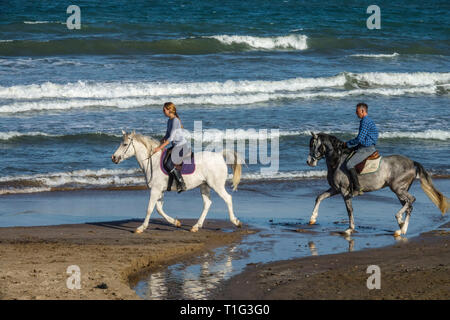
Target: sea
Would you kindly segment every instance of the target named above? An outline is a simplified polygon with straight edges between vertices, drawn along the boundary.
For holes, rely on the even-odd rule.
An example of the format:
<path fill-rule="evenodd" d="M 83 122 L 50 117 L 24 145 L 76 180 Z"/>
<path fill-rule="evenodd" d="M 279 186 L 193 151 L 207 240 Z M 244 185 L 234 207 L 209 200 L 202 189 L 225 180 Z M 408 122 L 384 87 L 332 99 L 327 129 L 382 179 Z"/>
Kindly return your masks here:
<path fill-rule="evenodd" d="M 327 170 L 323 161 L 315 169 L 306 165 L 311 132 L 325 132 L 347 141 L 358 132 L 359 120 L 354 113 L 357 102 L 367 102 L 370 115 L 381 131 L 377 147 L 382 155 L 402 154 L 419 162 L 436 177 L 449 178 L 450 124 L 449 100 L 450 84 L 450 27 L 448 16 L 450 6 L 447 1 L 377 1 L 381 29 L 369 29 L 367 21 L 372 14 L 366 10 L 373 3 L 366 1 L 342 1 L 325 3 L 321 1 L 214 1 L 37 1 L 15 0 L 0 3 L 0 195 L 32 194 L 68 190 L 129 189 L 144 185 L 144 179 L 135 160 L 128 160 L 118 165 L 112 163 L 111 156 L 122 141 L 122 130 L 133 131 L 159 139 L 165 135 L 167 119 L 161 109 L 165 101 L 174 101 L 185 129 L 191 133 L 200 122 L 203 148 L 225 143 L 225 130 L 232 130 L 234 142 L 246 145 L 242 184 L 249 184 L 324 179 Z M 276 170 L 261 170 L 271 166 L 260 157 L 252 162 L 248 145 L 265 131 L 270 137 L 265 154 L 277 156 Z M 70 4 L 79 8 L 80 29 L 69 29 Z"/>
<path fill-rule="evenodd" d="M 246 265 L 311 255 L 357 250 L 396 243 L 391 234 L 398 228 L 394 215 L 402 207 L 389 188 L 365 195 L 354 200 L 355 220 L 358 233 L 345 239 L 337 233 L 347 228 L 347 212 L 340 196 L 325 200 L 321 206 L 317 226 L 307 227 L 316 196 L 328 188 L 324 160 L 314 169 L 306 164 L 312 132 L 325 132 L 345 141 L 357 135 L 359 120 L 355 114 L 356 103 L 365 102 L 380 132 L 377 148 L 382 155 L 401 154 L 421 163 L 432 176 L 436 187 L 446 195 L 450 195 L 450 94 L 450 3 L 446 1 L 316 1 L 267 1 L 259 0 L 237 1 L 160 1 L 13 0 L 0 3 L 0 227 L 47 225 L 144 218 L 149 195 L 142 173 L 134 158 L 115 165 L 110 158 L 122 141 L 122 131 L 141 133 L 159 140 L 165 135 L 167 119 L 161 110 L 164 102 L 173 101 L 192 144 L 198 141 L 203 149 L 224 146 L 229 132 L 236 148 L 244 145 L 242 179 L 237 192 L 231 192 L 236 216 L 247 225 L 262 231 L 236 244 L 208 253 L 199 261 L 179 264 L 150 274 L 133 287 L 142 298 L 152 299 L 207 298 L 218 283 L 242 271 Z M 410 191 L 417 198 L 407 235 L 412 236 L 440 227 L 446 220 L 415 182 Z M 181 219 L 198 217 L 203 207 L 198 189 L 179 194 L 167 193 L 164 211 Z M 213 204 L 207 219 L 228 219 L 227 207 L 213 191 Z M 179 283 L 176 293 L 169 292 L 164 283 Z M 256 140 L 258 153 L 249 148 Z M 379 11 L 367 10 L 375 4 Z"/>

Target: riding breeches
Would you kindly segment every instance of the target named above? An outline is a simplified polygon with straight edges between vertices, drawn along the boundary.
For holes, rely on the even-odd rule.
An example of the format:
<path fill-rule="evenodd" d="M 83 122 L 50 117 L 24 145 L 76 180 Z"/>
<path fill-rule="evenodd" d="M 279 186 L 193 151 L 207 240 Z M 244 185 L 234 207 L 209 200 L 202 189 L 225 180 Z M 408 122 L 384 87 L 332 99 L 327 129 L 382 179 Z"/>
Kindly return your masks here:
<path fill-rule="evenodd" d="M 189 144 L 183 144 L 179 145 L 175 145 L 169 148 L 168 148 L 164 161 L 164 165 L 166 169 L 169 172 L 173 169 L 175 165 L 178 165 L 183 163 L 189 163 L 191 154 L 191 149 Z"/>
<path fill-rule="evenodd" d="M 361 147 L 357 149 L 355 153 L 347 162 L 347 168 L 349 169 L 353 168 L 358 164 L 363 161 L 373 153 L 377 150 L 376 149 L 374 145 L 367 147 Z"/>

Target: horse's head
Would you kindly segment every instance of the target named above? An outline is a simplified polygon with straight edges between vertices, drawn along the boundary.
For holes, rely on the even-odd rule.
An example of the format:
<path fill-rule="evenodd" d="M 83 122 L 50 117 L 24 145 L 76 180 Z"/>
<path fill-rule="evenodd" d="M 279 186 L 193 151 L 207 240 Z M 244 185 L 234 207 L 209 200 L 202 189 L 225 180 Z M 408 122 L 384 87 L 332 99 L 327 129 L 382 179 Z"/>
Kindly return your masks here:
<path fill-rule="evenodd" d="M 115 152 L 111 157 L 112 161 L 116 164 L 118 164 L 122 161 L 127 159 L 135 155 L 135 149 L 133 143 L 133 139 L 135 134 L 136 133 L 132 132 L 128 134 L 124 131 L 122 129 L 123 139 L 123 140 Z"/>
<path fill-rule="evenodd" d="M 311 132 L 312 136 L 310 140 L 310 149 L 307 161 L 306 161 L 309 166 L 313 167 L 317 166 L 317 162 L 325 156 L 326 151 L 326 147 L 323 141 L 321 141 L 321 137 L 317 134 Z"/>

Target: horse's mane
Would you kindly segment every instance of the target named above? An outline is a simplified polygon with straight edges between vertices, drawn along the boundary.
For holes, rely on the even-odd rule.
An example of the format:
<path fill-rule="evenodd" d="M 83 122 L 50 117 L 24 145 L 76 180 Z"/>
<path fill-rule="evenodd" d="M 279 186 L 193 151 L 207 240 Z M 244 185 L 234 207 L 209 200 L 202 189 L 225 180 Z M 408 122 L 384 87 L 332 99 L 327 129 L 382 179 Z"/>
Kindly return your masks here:
<path fill-rule="evenodd" d="M 321 138 L 325 138 L 322 140 L 327 140 L 333 147 L 334 150 L 343 152 L 345 154 L 349 153 L 351 150 L 347 148 L 344 147 L 344 142 L 332 135 L 324 133 L 320 133 L 318 134 Z"/>
<path fill-rule="evenodd" d="M 138 133 L 134 133 L 133 138 L 137 140 L 136 141 L 140 142 L 148 149 L 146 150 L 150 150 L 159 145 L 159 142 L 156 140 L 148 136 L 143 135 Z"/>

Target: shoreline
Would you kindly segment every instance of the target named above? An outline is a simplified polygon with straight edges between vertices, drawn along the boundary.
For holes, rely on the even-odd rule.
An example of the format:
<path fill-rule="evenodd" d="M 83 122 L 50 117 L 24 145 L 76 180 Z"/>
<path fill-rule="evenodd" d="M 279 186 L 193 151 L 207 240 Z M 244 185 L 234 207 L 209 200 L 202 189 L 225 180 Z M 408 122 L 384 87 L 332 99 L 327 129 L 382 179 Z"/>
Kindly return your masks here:
<path fill-rule="evenodd" d="M 196 233 L 189 232 L 190 227 L 197 220 L 183 218 L 181 228 L 177 228 L 157 219 L 153 219 L 143 234 L 133 234 L 134 229 L 141 224 L 142 220 L 127 220 L 107 222 L 30 227 L 0 227 L 0 299 L 65 299 L 69 300 L 84 299 L 141 299 L 132 288 L 133 281 L 150 269 L 160 267 L 196 256 L 203 252 L 238 241 L 253 231 L 247 228 L 235 229 L 229 222 L 217 220 L 207 220 L 203 229 Z M 72 265 L 79 265 L 81 277 L 81 289 L 68 289 L 66 283 L 71 274 L 67 274 L 67 268 Z M 232 232 L 225 230 L 230 228 Z"/>
<path fill-rule="evenodd" d="M 27 187 L 36 188 L 42 188 L 42 190 L 28 189 L 0 189 L 0 197 L 4 197 L 18 195 L 34 195 L 43 193 L 85 191 L 136 191 L 147 190 L 148 188 L 145 184 L 133 185 L 123 185 L 117 186 L 113 185 L 99 186 L 91 186 L 71 187 L 69 186 L 47 187 L 40 184 L 34 184 L 27 181 Z M 315 181 L 322 180 L 326 180 L 326 174 L 322 176 L 288 177 L 290 178 L 275 177 L 261 180 L 243 177 L 241 179 L 240 186 L 251 186 L 262 183 L 269 184 L 273 184 L 291 182 L 298 182 L 314 180 Z M 441 180 L 450 180 L 450 174 L 443 174 L 439 173 L 437 174 L 431 174 L 432 179 Z M 227 183 L 228 185 L 232 179 L 227 179 Z M 3 182 L 0 185 L 8 185 Z M 417 177 L 416 180 L 420 180 Z"/>
<path fill-rule="evenodd" d="M 176 228 L 159 219 L 152 219 L 145 233 L 138 236 L 132 232 L 143 221 L 136 219 L 119 221 L 27 227 L 0 227 L 0 299 L 91 299 L 141 299 L 133 289 L 134 285 L 152 271 L 180 262 L 189 260 L 213 249 L 241 241 L 247 235 L 255 232 L 255 228 L 236 229 L 226 220 L 207 220 L 203 229 L 196 233 L 189 232 L 190 226 L 196 223 L 196 219 L 183 219 L 181 228 Z M 448 274 L 450 263 L 450 254 L 448 246 L 450 238 L 450 221 L 438 228 L 389 246 L 334 254 L 329 254 L 247 265 L 244 271 L 227 280 L 214 290 L 209 299 L 232 300 L 243 300 L 362 299 L 450 299 L 450 278 Z M 366 286 L 367 277 L 366 268 L 374 264 L 380 266 L 382 274 L 382 290 L 368 290 Z M 66 283 L 69 276 L 66 268 L 71 265 L 79 265 L 81 273 L 81 290 L 68 290 Z M 249 290 L 241 291 L 243 283 Z"/>
<path fill-rule="evenodd" d="M 243 272 L 229 279 L 212 295 L 210 299 L 227 300 L 408 300 L 450 300 L 450 230 L 450 222 L 446 222 L 437 229 L 423 233 L 410 239 L 404 239 L 393 245 L 350 252 L 306 257 L 263 264 L 248 265 Z M 367 286 L 367 279 L 372 275 L 366 271 L 369 265 L 376 265 L 380 267 L 381 277 L 381 288 L 369 290 Z M 247 289 L 241 290 L 244 285 Z"/>

